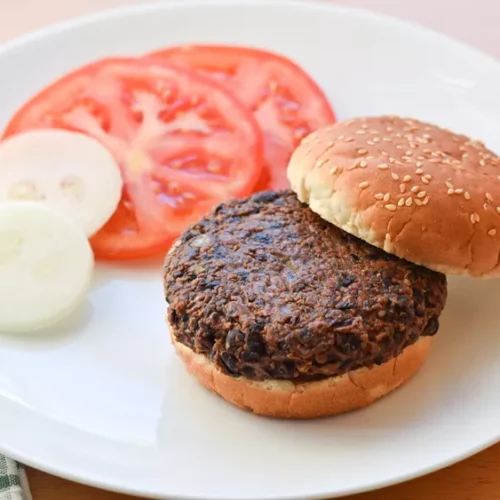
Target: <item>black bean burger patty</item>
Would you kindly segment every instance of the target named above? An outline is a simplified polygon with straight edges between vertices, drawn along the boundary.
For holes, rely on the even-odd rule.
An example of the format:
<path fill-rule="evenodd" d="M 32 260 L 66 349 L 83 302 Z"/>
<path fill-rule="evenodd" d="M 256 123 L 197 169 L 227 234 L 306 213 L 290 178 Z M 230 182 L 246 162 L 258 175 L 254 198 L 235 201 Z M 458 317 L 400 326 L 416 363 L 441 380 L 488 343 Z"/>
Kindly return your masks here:
<path fill-rule="evenodd" d="M 317 216 L 290 191 L 260 193 L 242 201 L 233 201 L 219 206 L 209 215 L 186 231 L 167 257 L 164 268 L 164 283 L 166 299 L 169 304 L 168 319 L 175 339 L 198 353 L 204 354 L 225 373 L 235 376 L 241 375 L 255 380 L 276 379 L 303 381 L 338 375 L 359 367 L 380 364 L 400 354 L 405 347 L 417 341 L 420 336 L 432 336 L 438 331 L 438 318 L 445 304 L 447 292 L 445 276 L 394 257 L 344 232 Z"/>

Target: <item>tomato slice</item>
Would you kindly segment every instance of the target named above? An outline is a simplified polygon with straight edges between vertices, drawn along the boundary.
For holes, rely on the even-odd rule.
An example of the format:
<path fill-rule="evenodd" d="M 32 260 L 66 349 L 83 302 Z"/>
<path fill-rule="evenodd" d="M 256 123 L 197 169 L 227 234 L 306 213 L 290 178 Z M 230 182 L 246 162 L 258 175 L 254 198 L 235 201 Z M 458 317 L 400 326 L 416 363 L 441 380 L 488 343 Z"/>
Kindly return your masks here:
<path fill-rule="evenodd" d="M 104 60 L 81 69 L 63 78 L 41 92 L 18 112 L 7 127 L 4 137 L 35 128 L 61 128 L 77 130 L 100 140 L 114 155 L 121 167 L 125 185 L 121 203 L 112 218 L 91 240 L 97 258 L 125 259 L 149 256 L 166 250 L 175 237 L 214 206 L 228 198 L 248 196 L 253 191 L 262 171 L 262 147 L 260 130 L 251 113 L 221 86 L 191 71 L 137 59 Z"/>
<path fill-rule="evenodd" d="M 266 51 L 241 47 L 202 45 L 176 46 L 153 53 L 145 57 L 156 58 L 181 66 L 192 68 L 226 86 L 248 109 L 252 111 L 264 134 L 264 149 L 265 167 L 258 189 L 280 189 L 290 186 L 286 177 L 286 170 L 290 156 L 302 138 L 316 129 L 335 121 L 335 115 L 325 95 L 316 83 L 299 67 L 287 58 Z"/>

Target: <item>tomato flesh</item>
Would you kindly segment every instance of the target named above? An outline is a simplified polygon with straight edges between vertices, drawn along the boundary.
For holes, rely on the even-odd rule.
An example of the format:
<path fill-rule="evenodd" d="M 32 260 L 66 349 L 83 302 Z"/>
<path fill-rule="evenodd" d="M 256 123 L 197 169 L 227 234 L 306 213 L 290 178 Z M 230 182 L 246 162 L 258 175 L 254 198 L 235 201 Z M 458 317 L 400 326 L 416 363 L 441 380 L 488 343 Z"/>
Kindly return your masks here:
<path fill-rule="evenodd" d="M 256 189 L 281 189 L 290 186 L 286 177 L 287 164 L 293 151 L 298 145 L 301 139 L 316 129 L 334 122 L 335 115 L 324 93 L 314 81 L 297 65 L 285 57 L 266 51 L 242 47 L 203 45 L 191 45 L 174 47 L 149 54 L 147 58 L 159 60 L 195 70 L 199 73 L 209 77 L 225 86 L 253 113 L 263 132 L 264 140 L 264 155 L 265 167 Z"/>
<path fill-rule="evenodd" d="M 189 70 L 139 59 L 103 60 L 72 73 L 41 92 L 17 113 L 7 127 L 4 137 L 35 128 L 62 128 L 80 131 L 97 139 L 110 150 L 121 167 L 124 183 L 123 197 L 117 211 L 108 222 L 90 241 L 98 258 L 126 259 L 150 256 L 165 251 L 187 225 L 197 220 L 215 205 L 230 198 L 247 196 L 253 191 L 262 171 L 262 154 L 261 133 L 251 113 L 221 86 Z"/>

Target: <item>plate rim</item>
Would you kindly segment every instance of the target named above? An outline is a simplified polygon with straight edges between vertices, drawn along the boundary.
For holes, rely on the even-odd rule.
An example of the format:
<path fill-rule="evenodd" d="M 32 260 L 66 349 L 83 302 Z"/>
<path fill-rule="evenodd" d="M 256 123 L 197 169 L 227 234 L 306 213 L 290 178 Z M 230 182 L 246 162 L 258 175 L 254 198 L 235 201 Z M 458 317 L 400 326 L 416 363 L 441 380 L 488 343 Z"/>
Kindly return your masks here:
<path fill-rule="evenodd" d="M 342 12 L 368 18 L 376 18 L 382 22 L 391 23 L 431 36 L 439 38 L 446 43 L 452 43 L 476 57 L 482 58 L 500 67 L 500 61 L 490 54 L 465 42 L 453 37 L 433 28 L 425 26 L 417 22 L 369 9 L 334 3 L 329 0 L 149 0 L 145 2 L 116 7 L 107 8 L 86 14 L 73 16 L 64 20 L 52 22 L 0 43 L 0 58 L 4 57 L 5 53 L 19 48 L 26 44 L 32 43 L 41 38 L 105 20 L 126 17 L 138 13 L 153 12 L 157 10 L 166 10 L 182 8 L 192 8 L 197 5 L 201 7 L 212 6 L 231 6 L 245 4 L 255 6 L 295 6 L 320 11 L 324 10 Z"/>
<path fill-rule="evenodd" d="M 327 0 L 154 0 L 148 2 L 104 9 L 92 13 L 76 16 L 40 27 L 21 35 L 0 43 L 0 60 L 7 54 L 45 38 L 97 23 L 150 12 L 191 8 L 198 6 L 203 7 L 246 5 L 251 6 L 266 6 L 289 8 L 293 6 L 321 13 L 323 11 L 344 13 L 412 30 L 417 34 L 434 38 L 468 53 L 470 57 L 481 59 L 483 63 L 495 65 L 500 70 L 500 61 L 490 54 L 467 43 L 434 29 L 415 22 L 365 8 L 354 7 L 333 3 Z M 53 459 L 42 461 L 30 458 L 29 454 L 21 452 L 12 445 L 5 445 L 0 438 L 0 451 L 10 457 L 26 465 L 74 482 L 114 492 L 151 498 L 173 498 L 157 490 L 146 490 L 140 487 L 128 486 L 121 486 L 115 481 L 107 480 L 104 473 L 96 474 L 67 465 L 62 467 L 55 465 Z M 261 495 L 258 500 L 318 500 L 362 493 L 392 486 L 424 476 L 464 460 L 500 442 L 500 428 L 496 435 L 478 444 L 447 460 L 439 460 L 425 467 L 392 478 L 335 491 L 292 496 Z M 201 497 L 183 494 L 175 496 L 180 500 L 216 500 L 213 496 Z"/>

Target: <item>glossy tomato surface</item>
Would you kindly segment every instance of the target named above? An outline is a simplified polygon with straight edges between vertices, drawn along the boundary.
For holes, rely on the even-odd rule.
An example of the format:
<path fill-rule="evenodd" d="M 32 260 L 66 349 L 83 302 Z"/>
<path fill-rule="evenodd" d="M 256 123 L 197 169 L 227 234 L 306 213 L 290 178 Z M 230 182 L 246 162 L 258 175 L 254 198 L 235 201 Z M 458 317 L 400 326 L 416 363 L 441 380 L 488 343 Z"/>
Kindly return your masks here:
<path fill-rule="evenodd" d="M 125 187 L 120 205 L 110 220 L 91 240 L 97 258 L 126 259 L 144 257 L 164 251 L 188 224 L 198 219 L 218 203 L 231 198 L 247 196 L 254 190 L 262 172 L 262 147 L 260 130 L 252 114 L 222 86 L 192 71 L 140 59 L 106 59 L 71 73 L 40 92 L 15 115 L 7 127 L 4 137 L 35 128 L 61 128 L 79 131 L 96 138 L 111 151 L 121 167 Z"/>
<path fill-rule="evenodd" d="M 257 189 L 281 189 L 290 186 L 286 177 L 286 170 L 290 156 L 302 138 L 318 128 L 335 122 L 335 115 L 323 91 L 305 71 L 289 59 L 271 52 L 245 47 L 209 45 L 189 45 L 169 48 L 155 52 L 147 57 L 155 58 L 195 70 L 199 73 L 210 77 L 230 90 L 254 115 L 264 134 L 264 147 L 265 167 Z"/>

